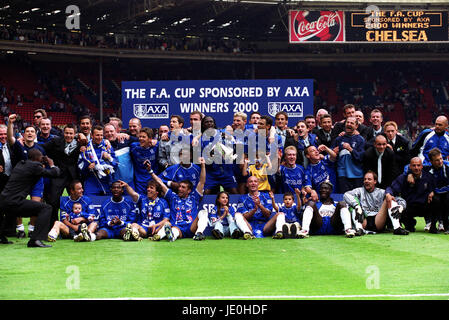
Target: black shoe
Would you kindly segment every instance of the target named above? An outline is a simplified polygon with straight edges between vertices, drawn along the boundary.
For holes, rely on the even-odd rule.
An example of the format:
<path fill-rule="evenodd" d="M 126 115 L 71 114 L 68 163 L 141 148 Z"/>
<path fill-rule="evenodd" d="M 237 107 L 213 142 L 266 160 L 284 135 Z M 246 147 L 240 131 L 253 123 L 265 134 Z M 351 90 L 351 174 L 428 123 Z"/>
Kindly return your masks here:
<path fill-rule="evenodd" d="M 14 230 L 16 229 L 7 231 L 5 229 L 4 235 L 7 237 L 15 237 L 17 236 L 17 232 Z"/>
<path fill-rule="evenodd" d="M 12 241 L 8 241 L 7 237 L 3 235 L 1 236 L 0 237 L 0 244 L 13 244 L 13 242 Z"/>
<path fill-rule="evenodd" d="M 193 240 L 200 241 L 205 240 L 205 236 L 200 232 L 198 232 L 194 235 Z"/>
<path fill-rule="evenodd" d="M 393 232 L 394 235 L 408 235 L 409 233 L 408 231 L 400 227 L 396 228 Z"/>
<path fill-rule="evenodd" d="M 285 224 L 282 226 L 282 230 L 283 238 L 285 239 L 289 238 L 289 228 L 287 224 Z"/>
<path fill-rule="evenodd" d="M 432 222 L 430 229 L 429 228 L 429 233 L 436 234 L 438 233 L 438 230 L 435 224 L 433 223 Z"/>
<path fill-rule="evenodd" d="M 212 235 L 217 239 L 223 239 L 223 233 L 221 232 L 217 229 L 213 229 L 212 231 Z"/>
<path fill-rule="evenodd" d="M 240 230 L 238 229 L 234 230 L 234 231 L 231 236 L 233 240 L 234 239 L 238 239 L 243 236 Z"/>
<path fill-rule="evenodd" d="M 17 238 L 20 239 L 26 238 L 26 235 L 24 231 L 18 231 L 17 234 Z"/>
<path fill-rule="evenodd" d="M 29 231 L 28 234 L 28 238 L 31 238 L 33 233 L 33 231 Z"/>
<path fill-rule="evenodd" d="M 355 235 L 356 236 L 364 236 L 366 233 L 364 229 L 359 228 L 359 229 L 356 230 Z"/>
<path fill-rule="evenodd" d="M 47 245 L 43 244 L 40 240 L 29 240 L 28 245 L 27 243 L 27 247 L 39 247 L 43 248 L 52 247 L 51 245 Z"/>
<path fill-rule="evenodd" d="M 298 229 L 295 223 L 293 223 L 290 227 L 290 236 L 293 240 L 294 239 L 298 238 L 297 233 L 298 233 Z"/>

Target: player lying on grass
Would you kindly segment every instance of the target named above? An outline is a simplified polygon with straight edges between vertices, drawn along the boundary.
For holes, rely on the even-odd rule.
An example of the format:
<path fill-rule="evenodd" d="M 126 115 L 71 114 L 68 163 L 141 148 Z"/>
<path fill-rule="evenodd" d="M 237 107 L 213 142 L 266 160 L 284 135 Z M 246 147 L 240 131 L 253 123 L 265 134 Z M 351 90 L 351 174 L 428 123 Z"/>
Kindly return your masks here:
<path fill-rule="evenodd" d="M 298 238 L 298 233 L 301 229 L 300 221 L 301 195 L 301 191 L 297 188 L 295 188 L 296 197 L 297 203 L 294 202 L 294 197 L 292 193 L 288 192 L 284 193 L 283 198 L 283 203 L 279 208 L 275 202 L 273 193 L 271 191 L 269 194 L 272 199 L 274 209 L 279 213 L 276 215 L 275 226 L 275 233 L 272 238 L 274 239 Z"/>
<path fill-rule="evenodd" d="M 385 196 L 385 189 L 376 188 L 377 176 L 373 171 L 367 171 L 364 176 L 364 183 L 363 187 L 356 188 L 344 194 L 344 200 L 352 209 L 352 217 L 357 231 L 356 235 L 360 236 L 365 234 L 365 230 L 373 232 L 381 232 L 385 229 L 387 218 L 390 217 L 394 229 L 393 233 L 396 235 L 407 235 L 408 231 L 402 228 L 399 220 L 395 215 L 406 206 L 405 201 L 404 201 L 398 197 L 397 200 L 391 200 L 391 205 L 389 206 Z"/>
<path fill-rule="evenodd" d="M 129 226 L 135 221 L 136 211 L 135 203 L 123 197 L 124 190 L 119 181 L 112 182 L 111 189 L 112 197 L 104 201 L 101 206 L 101 211 L 99 220 L 100 224 L 99 229 L 96 234 L 96 240 L 105 239 L 129 239 L 131 235 L 135 238 L 139 236 L 135 234 L 136 230 L 132 230 Z"/>
<path fill-rule="evenodd" d="M 164 199 L 168 202 L 170 209 L 170 222 L 165 224 L 164 228 L 167 239 L 172 242 L 179 238 L 192 238 L 195 240 L 204 240 L 205 237 L 203 233 L 208 223 L 208 218 L 207 211 L 203 210 L 199 212 L 199 205 L 203 195 L 206 176 L 205 162 L 204 158 L 199 158 L 201 168 L 200 179 L 194 191 L 191 181 L 185 180 L 180 182 L 176 193 L 166 186 L 158 176 L 152 171 L 150 162 L 146 162 L 146 167 L 154 180 L 160 185 Z"/>
<path fill-rule="evenodd" d="M 302 228 L 298 233 L 300 238 L 305 238 L 309 237 L 309 234 L 316 235 L 331 235 L 344 233 L 347 237 L 351 238 L 355 236 L 355 232 L 352 228 L 351 215 L 344 201 L 336 202 L 330 197 L 333 190 L 333 186 L 330 181 L 325 181 L 320 184 L 319 191 L 319 201 L 315 202 L 310 199 L 307 203 L 303 213 Z"/>
<path fill-rule="evenodd" d="M 159 241 L 165 237 L 164 225 L 169 222 L 170 214 L 170 209 L 166 200 L 159 198 L 161 191 L 161 189 L 155 180 L 150 180 L 147 185 L 147 195 L 139 194 L 125 182 L 119 181 L 121 185 L 131 197 L 139 209 L 139 213 L 136 218 L 136 222 L 127 227 L 132 229 L 132 237 L 128 240 L 140 240 L 141 237 L 145 238 L 149 236 L 149 240 Z"/>

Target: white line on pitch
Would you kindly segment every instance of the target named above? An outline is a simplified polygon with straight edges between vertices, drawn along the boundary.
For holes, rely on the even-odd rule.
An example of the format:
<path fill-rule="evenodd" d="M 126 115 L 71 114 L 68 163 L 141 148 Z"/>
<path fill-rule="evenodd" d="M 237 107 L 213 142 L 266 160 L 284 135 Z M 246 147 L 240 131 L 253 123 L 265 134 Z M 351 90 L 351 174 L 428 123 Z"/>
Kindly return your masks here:
<path fill-rule="evenodd" d="M 251 299 L 333 299 L 356 298 L 402 298 L 425 297 L 430 297 L 449 296 L 449 293 L 435 293 L 431 294 L 389 294 L 367 295 L 318 295 L 314 296 L 294 295 L 265 296 L 227 296 L 187 297 L 155 297 L 137 298 L 133 297 L 111 298 L 93 299 L 96 300 L 221 300 L 219 299 L 228 300 Z"/>

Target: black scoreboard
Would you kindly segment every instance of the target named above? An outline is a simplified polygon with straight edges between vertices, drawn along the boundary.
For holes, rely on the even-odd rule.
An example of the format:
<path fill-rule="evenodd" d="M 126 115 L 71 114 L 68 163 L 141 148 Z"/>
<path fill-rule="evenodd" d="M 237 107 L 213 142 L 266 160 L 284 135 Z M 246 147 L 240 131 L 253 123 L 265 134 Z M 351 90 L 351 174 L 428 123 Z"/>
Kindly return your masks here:
<path fill-rule="evenodd" d="M 407 10 L 396 11 L 380 10 L 369 13 L 365 12 L 345 12 L 345 41 L 376 42 L 425 42 L 448 41 L 448 11 L 423 11 Z"/>

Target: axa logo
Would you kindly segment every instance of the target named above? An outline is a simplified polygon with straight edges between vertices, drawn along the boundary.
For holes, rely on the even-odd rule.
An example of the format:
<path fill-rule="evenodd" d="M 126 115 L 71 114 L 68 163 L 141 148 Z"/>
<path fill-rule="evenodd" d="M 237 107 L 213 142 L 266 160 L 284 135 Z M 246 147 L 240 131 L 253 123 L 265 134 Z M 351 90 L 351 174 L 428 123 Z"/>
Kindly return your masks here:
<path fill-rule="evenodd" d="M 140 119 L 168 119 L 169 117 L 169 104 L 165 103 L 156 104 L 152 103 L 154 104 L 134 104 L 133 106 L 133 110 L 134 116 Z"/>
<path fill-rule="evenodd" d="M 289 117 L 303 117 L 303 102 L 268 102 L 268 111 L 271 116 L 275 117 L 276 113 L 283 111 L 287 113 Z"/>

